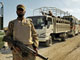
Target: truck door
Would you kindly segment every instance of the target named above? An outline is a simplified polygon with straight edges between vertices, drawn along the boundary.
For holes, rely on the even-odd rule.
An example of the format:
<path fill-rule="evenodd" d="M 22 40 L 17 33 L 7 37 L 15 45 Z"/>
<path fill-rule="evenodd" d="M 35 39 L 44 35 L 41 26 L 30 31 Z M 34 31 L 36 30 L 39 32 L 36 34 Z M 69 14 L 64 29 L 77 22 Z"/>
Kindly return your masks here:
<path fill-rule="evenodd" d="M 48 17 L 47 24 L 47 29 L 49 34 L 53 32 L 53 22 L 51 17 Z"/>

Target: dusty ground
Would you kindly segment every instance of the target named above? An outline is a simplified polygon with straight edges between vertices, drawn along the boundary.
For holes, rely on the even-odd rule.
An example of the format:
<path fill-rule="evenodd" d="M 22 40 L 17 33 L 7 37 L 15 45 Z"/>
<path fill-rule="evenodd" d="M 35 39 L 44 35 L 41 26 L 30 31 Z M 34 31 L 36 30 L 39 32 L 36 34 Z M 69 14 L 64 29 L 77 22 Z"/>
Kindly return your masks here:
<path fill-rule="evenodd" d="M 71 38 L 66 39 L 66 41 L 62 42 L 57 41 L 57 42 L 50 47 L 40 47 L 39 49 L 39 53 L 43 55 L 44 56 L 49 58 L 49 60 L 80 60 L 80 34 L 76 36 Z M 12 60 L 12 55 L 10 54 L 0 54 L 0 60 Z M 41 59 L 37 57 L 37 60 L 43 60 Z"/>

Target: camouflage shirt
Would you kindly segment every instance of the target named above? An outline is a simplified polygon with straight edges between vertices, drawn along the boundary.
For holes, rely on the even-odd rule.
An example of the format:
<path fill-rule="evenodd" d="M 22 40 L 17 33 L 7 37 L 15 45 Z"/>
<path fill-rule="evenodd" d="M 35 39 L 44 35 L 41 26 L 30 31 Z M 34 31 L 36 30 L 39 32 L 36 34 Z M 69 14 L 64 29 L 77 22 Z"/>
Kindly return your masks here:
<path fill-rule="evenodd" d="M 32 44 L 36 45 L 34 46 L 37 47 L 38 47 L 39 42 L 38 41 L 38 37 L 32 22 L 31 19 L 26 18 L 28 19 L 24 18 L 22 21 L 18 20 L 18 17 L 17 19 L 10 21 L 8 26 L 8 30 L 6 34 L 7 35 L 13 35 L 14 40 L 18 40 L 22 42 L 27 45 Z"/>

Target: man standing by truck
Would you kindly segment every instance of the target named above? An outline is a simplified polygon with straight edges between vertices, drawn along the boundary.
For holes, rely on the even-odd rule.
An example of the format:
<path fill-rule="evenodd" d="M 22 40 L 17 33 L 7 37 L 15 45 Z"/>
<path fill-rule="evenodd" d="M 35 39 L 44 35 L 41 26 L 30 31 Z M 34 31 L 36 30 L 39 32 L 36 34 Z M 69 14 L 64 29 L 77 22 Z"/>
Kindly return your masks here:
<path fill-rule="evenodd" d="M 38 44 L 39 43 L 38 40 L 37 34 L 31 20 L 27 18 L 28 19 L 24 18 L 24 17 L 26 10 L 25 6 L 21 4 L 20 3 L 17 7 L 17 11 L 16 12 L 18 17 L 17 18 L 17 19 L 10 21 L 8 27 L 8 31 L 6 32 L 6 36 L 12 36 L 13 38 L 13 40 L 18 40 L 25 44 L 27 46 L 33 49 L 37 52 Z M 9 43 L 8 44 L 9 46 L 12 50 L 13 56 L 13 60 L 35 60 L 36 59 L 35 54 L 33 54 L 29 53 L 28 55 L 24 57 L 19 54 L 23 54 L 18 47 L 11 46 L 13 45 Z"/>

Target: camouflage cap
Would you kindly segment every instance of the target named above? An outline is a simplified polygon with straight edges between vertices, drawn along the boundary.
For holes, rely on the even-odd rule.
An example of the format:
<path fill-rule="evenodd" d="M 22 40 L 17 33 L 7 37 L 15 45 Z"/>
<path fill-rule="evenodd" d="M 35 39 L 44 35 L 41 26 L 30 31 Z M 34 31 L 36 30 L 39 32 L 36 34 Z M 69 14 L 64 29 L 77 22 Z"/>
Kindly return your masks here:
<path fill-rule="evenodd" d="M 24 5 L 20 4 L 18 6 L 17 4 L 17 9 L 21 8 L 22 9 L 25 11 L 26 9 Z"/>

